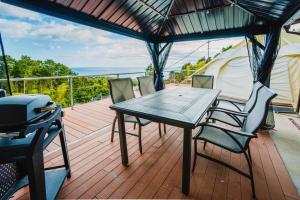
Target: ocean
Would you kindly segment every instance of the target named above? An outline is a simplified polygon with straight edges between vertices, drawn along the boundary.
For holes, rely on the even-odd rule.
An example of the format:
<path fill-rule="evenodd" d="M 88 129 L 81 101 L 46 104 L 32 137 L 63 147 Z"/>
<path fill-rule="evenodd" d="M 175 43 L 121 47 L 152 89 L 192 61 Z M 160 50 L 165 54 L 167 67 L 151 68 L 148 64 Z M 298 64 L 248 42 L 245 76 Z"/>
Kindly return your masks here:
<path fill-rule="evenodd" d="M 137 68 L 115 67 L 82 67 L 78 68 L 71 68 L 71 70 L 79 74 L 80 75 L 92 75 L 109 74 L 125 73 L 140 72 L 145 72 L 145 69 L 141 68 Z"/>
<path fill-rule="evenodd" d="M 143 76 L 145 75 L 145 68 L 124 67 L 81 67 L 79 68 L 71 68 L 71 70 L 77 73 L 79 74 L 77 75 L 99 75 L 106 74 L 129 73 L 140 72 L 136 74 L 124 75 L 120 75 L 120 77 L 129 77 L 133 79 L 136 79 L 136 77 Z M 167 73 L 164 73 L 166 79 L 168 77 L 169 73 L 170 72 L 166 72 Z M 171 69 L 167 69 L 167 71 L 174 70 L 178 70 L 174 68 Z"/>

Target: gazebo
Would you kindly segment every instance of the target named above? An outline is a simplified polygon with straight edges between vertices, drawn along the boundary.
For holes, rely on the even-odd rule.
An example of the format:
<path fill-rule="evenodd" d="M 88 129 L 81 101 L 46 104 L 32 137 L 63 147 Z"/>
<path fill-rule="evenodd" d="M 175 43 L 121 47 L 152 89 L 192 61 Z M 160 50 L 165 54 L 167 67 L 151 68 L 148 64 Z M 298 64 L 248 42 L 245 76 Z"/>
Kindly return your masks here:
<path fill-rule="evenodd" d="M 173 42 L 244 36 L 250 39 L 253 45 L 253 66 L 255 73 L 255 80 L 258 80 L 268 85 L 268 77 L 277 54 L 277 50 L 281 27 L 289 20 L 289 25 L 298 19 L 293 17 L 300 8 L 300 0 L 277 0 L 267 1 L 261 0 L 257 1 L 239 0 L 197 0 L 193 1 L 183 0 L 167 0 L 163 1 L 145 0 L 92 1 L 88 0 L 50 0 L 44 1 L 14 0 L 1 0 L 3 2 L 74 22 L 123 35 L 145 41 L 152 59 L 155 70 L 154 78 L 156 89 L 159 90 L 163 88 L 163 71 Z M 261 44 L 256 40 L 255 36 L 261 34 L 266 34 L 265 44 Z"/>
<path fill-rule="evenodd" d="M 258 0 L 256 1 L 244 0 L 137 0 L 39 0 L 35 1 L 27 0 L 2 0 L 2 2 L 74 22 L 141 40 L 145 42 L 152 60 L 154 68 L 154 84 L 157 91 L 164 89 L 163 74 L 165 65 L 174 42 L 202 40 L 231 37 L 243 37 L 252 44 L 248 51 L 249 57 L 253 74 L 253 78 L 255 82 L 259 81 L 266 86 L 270 86 L 270 76 L 280 45 L 280 33 L 283 26 L 288 30 L 289 26 L 299 19 L 300 0 Z M 117 115 L 120 127 L 119 131 L 125 139 L 120 137 L 121 150 L 122 162 L 125 166 L 128 161 L 125 132 L 125 127 L 121 127 L 124 122 L 124 117 L 122 113 Z M 183 161 L 190 161 L 190 141 L 185 143 L 185 141 L 191 140 L 191 127 L 184 130 L 183 154 L 189 156 L 183 156 Z M 257 35 L 265 35 L 264 44 L 257 40 Z M 189 170 L 190 166 L 190 162 L 183 167 L 183 172 Z M 183 188 L 183 194 L 189 194 L 189 186 Z M 189 183 L 191 177 L 183 175 L 184 180 Z M 217 98 L 216 94 L 213 101 Z"/>

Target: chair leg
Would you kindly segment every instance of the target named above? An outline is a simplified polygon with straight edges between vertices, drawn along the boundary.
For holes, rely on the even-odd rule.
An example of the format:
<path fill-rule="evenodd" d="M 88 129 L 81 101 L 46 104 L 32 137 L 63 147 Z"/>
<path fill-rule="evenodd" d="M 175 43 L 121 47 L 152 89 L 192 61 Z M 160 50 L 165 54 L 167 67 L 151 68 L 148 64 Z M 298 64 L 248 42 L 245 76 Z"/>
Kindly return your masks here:
<path fill-rule="evenodd" d="M 250 176 L 249 178 L 251 182 L 252 194 L 253 198 L 256 198 L 256 196 L 254 182 L 253 176 L 252 165 L 248 156 L 247 155 L 246 151 L 244 151 L 244 153 L 249 169 L 249 176 Z"/>
<path fill-rule="evenodd" d="M 203 149 L 205 150 L 207 142 L 205 140 L 204 142 Z"/>
<path fill-rule="evenodd" d="M 133 128 L 135 131 L 136 127 L 136 123 L 135 122 Z"/>
<path fill-rule="evenodd" d="M 112 128 L 111 138 L 111 142 L 113 142 L 115 129 L 115 125 L 117 120 L 117 117 L 115 117 L 113 121 Z"/>
<path fill-rule="evenodd" d="M 138 133 L 139 143 L 139 150 L 142 155 L 142 144 L 141 133 L 142 127 L 139 123 L 138 127 L 139 127 Z"/>
<path fill-rule="evenodd" d="M 249 174 L 227 163 L 209 156 L 200 152 L 198 152 L 196 156 L 198 155 L 202 157 L 212 161 L 220 164 L 227 167 L 244 176 L 250 179 L 251 183 L 252 194 L 253 198 L 256 198 L 255 188 L 254 183 L 254 179 L 253 174 L 252 167 L 249 156 L 247 154 L 246 150 L 244 150 L 243 153 L 246 159 L 248 166 L 249 170 Z M 196 159 L 194 157 L 194 163 L 192 171 L 194 171 L 195 163 L 196 163 Z M 195 150 L 196 148 L 196 143 L 195 145 Z"/>
<path fill-rule="evenodd" d="M 159 135 L 161 138 L 161 123 L 158 123 L 159 129 Z"/>
<path fill-rule="evenodd" d="M 165 135 L 167 131 L 166 130 L 166 124 L 164 124 L 164 133 Z"/>
<path fill-rule="evenodd" d="M 194 159 L 193 163 L 192 172 L 194 172 L 197 158 L 197 141 L 195 138 L 194 143 Z"/>

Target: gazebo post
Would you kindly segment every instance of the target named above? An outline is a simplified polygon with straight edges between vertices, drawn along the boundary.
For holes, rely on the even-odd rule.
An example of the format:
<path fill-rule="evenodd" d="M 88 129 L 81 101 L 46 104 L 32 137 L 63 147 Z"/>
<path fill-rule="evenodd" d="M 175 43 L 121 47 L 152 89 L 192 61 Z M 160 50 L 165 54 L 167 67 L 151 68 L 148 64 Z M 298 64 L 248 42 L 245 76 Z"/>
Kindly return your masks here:
<path fill-rule="evenodd" d="M 250 64 L 253 69 L 253 75 L 254 81 L 259 81 L 269 88 L 270 84 L 270 75 L 277 56 L 279 50 L 280 42 L 280 38 L 281 26 L 279 25 L 274 25 L 269 28 L 269 32 L 266 35 L 265 44 L 263 45 L 256 40 L 255 35 L 248 35 L 248 37 L 252 43 L 252 64 L 250 61 Z"/>
<path fill-rule="evenodd" d="M 164 88 L 163 79 L 163 71 L 167 61 L 171 48 L 173 43 L 165 43 L 163 46 L 161 43 L 157 43 L 147 42 L 147 45 L 150 56 L 151 56 L 154 68 L 154 81 L 155 89 L 158 91 L 163 89 Z"/>
<path fill-rule="evenodd" d="M 1 69 L 0 70 L 2 70 L 3 74 L 1 74 L 2 79 L 3 78 L 6 78 L 7 80 L 7 88 L 10 95 L 12 95 L 12 91 L 10 81 L 9 70 L 7 62 L 5 53 L 2 39 L 1 32 L 0 33 L 0 56 L 2 57 L 2 61 L 4 65 L 4 69 Z M 3 87 L 2 89 L 4 89 Z"/>
<path fill-rule="evenodd" d="M 271 74 L 277 55 L 279 51 L 280 44 L 281 24 L 275 24 L 269 27 L 269 32 L 266 34 L 265 43 L 264 45 L 260 44 L 256 39 L 254 35 L 249 35 L 248 37 L 252 43 L 252 66 L 250 61 L 250 66 L 252 67 L 254 82 L 259 81 L 266 86 L 270 87 Z M 272 106 L 270 105 L 267 119 L 265 124 L 265 128 L 275 128 L 275 123 L 274 119 Z"/>

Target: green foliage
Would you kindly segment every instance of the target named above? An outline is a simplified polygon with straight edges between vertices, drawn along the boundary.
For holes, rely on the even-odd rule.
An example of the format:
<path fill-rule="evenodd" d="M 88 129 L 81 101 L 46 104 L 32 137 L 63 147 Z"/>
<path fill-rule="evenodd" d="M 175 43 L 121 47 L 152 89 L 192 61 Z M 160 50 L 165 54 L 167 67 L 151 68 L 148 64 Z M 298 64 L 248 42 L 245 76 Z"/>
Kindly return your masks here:
<path fill-rule="evenodd" d="M 222 48 L 222 52 L 224 52 L 232 48 L 232 45 L 228 45 L 230 46 L 224 47 Z"/>
<path fill-rule="evenodd" d="M 108 77 L 93 77 L 89 78 L 85 77 L 81 77 L 79 78 L 74 78 L 73 81 L 73 87 L 74 103 L 85 103 L 94 100 L 98 100 L 102 98 L 102 96 L 106 96 L 109 95 L 109 90 Z"/>
<path fill-rule="evenodd" d="M 154 73 L 154 69 L 152 64 L 149 64 L 146 68 L 145 72 L 146 70 L 146 75 L 149 76 L 153 75 Z"/>
<path fill-rule="evenodd" d="M 215 54 L 213 58 L 215 58 L 221 54 L 222 53 L 232 48 L 232 45 L 230 45 L 226 47 L 223 47 L 220 53 Z"/>
<path fill-rule="evenodd" d="M 179 83 L 186 79 L 186 77 L 190 76 L 196 72 L 194 71 L 198 71 L 197 70 L 201 71 L 205 65 L 206 64 L 211 60 L 211 57 L 207 58 L 204 56 L 205 57 L 201 57 L 195 64 L 189 63 L 184 64 L 181 68 L 181 71 L 179 72 L 173 72 L 173 71 L 169 73 L 169 75 L 170 79 L 174 80 L 174 78 L 176 82 Z M 196 74 L 199 74 L 204 72 L 200 72 Z"/>
<path fill-rule="evenodd" d="M 20 60 L 15 59 L 10 56 L 6 57 L 9 68 L 11 78 L 12 77 L 20 78 L 33 77 L 45 77 L 56 76 L 77 75 L 73 71 L 66 66 L 62 64 L 54 62 L 53 60 L 48 59 L 44 61 L 31 59 L 29 56 L 21 56 Z"/>
<path fill-rule="evenodd" d="M 66 66 L 62 64 L 49 59 L 43 61 L 31 59 L 29 56 L 23 56 L 19 59 L 15 59 L 10 56 L 7 56 L 7 61 L 10 71 L 10 78 L 23 78 L 40 77 L 63 76 L 73 76 L 78 75 Z M 68 107 L 71 103 L 70 94 L 70 82 L 69 78 L 58 78 L 60 79 L 33 80 L 12 82 L 12 90 L 14 95 L 21 94 L 33 94 L 40 93 L 49 95 L 55 102 L 60 104 L 64 107 Z M 73 92 L 73 99 L 74 103 L 84 103 L 93 100 L 99 99 L 103 96 L 107 96 L 109 93 L 108 77 L 96 77 L 91 78 L 83 77 L 72 78 Z"/>
<path fill-rule="evenodd" d="M 213 59 L 210 57 L 207 58 L 204 56 L 200 58 L 195 64 L 189 63 L 184 64 L 181 68 L 181 70 L 180 72 L 176 72 L 172 71 L 169 73 L 169 82 L 172 82 L 172 80 L 175 80 L 176 83 L 180 83 L 185 80 L 190 76 L 194 74 L 194 73 L 198 74 L 203 74 L 204 72 L 204 67 L 207 63 L 211 61 Z M 216 54 L 213 58 L 214 58 L 219 55 L 220 55 L 220 53 L 224 52 L 232 48 L 232 45 L 225 47 L 222 48 L 221 52 Z M 200 71 L 198 72 L 196 73 L 196 71 Z"/>

